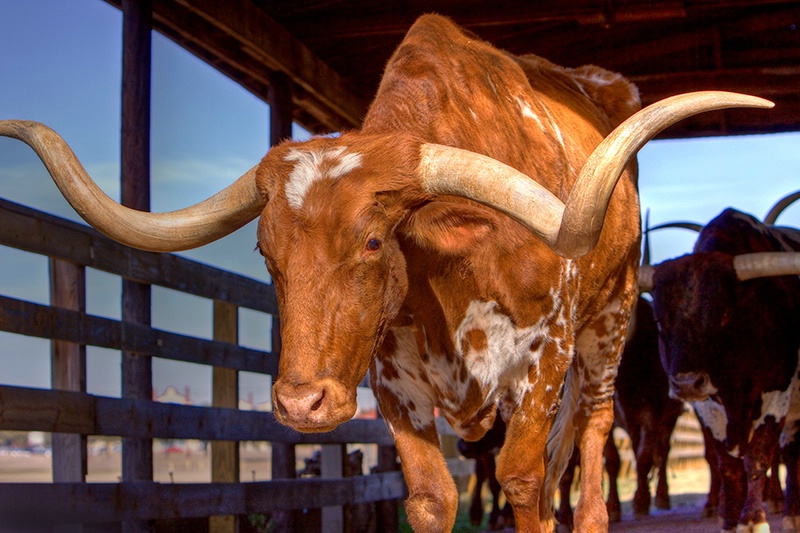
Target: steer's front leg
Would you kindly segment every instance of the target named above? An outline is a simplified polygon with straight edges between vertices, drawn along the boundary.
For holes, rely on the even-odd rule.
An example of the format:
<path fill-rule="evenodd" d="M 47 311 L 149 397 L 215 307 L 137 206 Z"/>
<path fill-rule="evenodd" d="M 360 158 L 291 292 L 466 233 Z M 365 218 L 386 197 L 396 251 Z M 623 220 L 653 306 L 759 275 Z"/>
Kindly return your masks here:
<path fill-rule="evenodd" d="M 409 493 L 405 506 L 410 525 L 416 533 L 451 532 L 454 526 L 458 503 L 458 493 L 441 451 L 439 440 L 434 424 L 418 431 L 409 424 L 399 421 L 398 425 L 394 427 L 395 441 L 402 463 L 402 468 Z"/>
<path fill-rule="evenodd" d="M 442 454 L 434 417 L 434 395 L 429 383 L 419 365 L 414 332 L 407 328 L 396 328 L 390 332 L 370 370 L 371 385 L 381 411 L 393 436 L 402 464 L 402 468 L 409 493 L 406 508 L 409 522 L 416 533 L 450 532 L 454 526 L 458 502 L 457 489 Z"/>

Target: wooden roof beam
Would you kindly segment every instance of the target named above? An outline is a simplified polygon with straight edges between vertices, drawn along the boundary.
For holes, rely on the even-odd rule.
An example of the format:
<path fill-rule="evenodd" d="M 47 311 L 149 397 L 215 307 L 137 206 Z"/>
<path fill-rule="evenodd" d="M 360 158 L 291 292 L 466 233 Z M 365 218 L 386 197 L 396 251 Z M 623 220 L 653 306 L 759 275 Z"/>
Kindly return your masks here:
<path fill-rule="evenodd" d="M 177 0 L 183 6 L 242 43 L 243 49 L 264 62 L 268 67 L 285 74 L 354 126 L 359 126 L 369 104 L 350 91 L 345 79 L 314 55 L 305 45 L 248 0 L 229 0 L 223 3 L 213 0 Z"/>

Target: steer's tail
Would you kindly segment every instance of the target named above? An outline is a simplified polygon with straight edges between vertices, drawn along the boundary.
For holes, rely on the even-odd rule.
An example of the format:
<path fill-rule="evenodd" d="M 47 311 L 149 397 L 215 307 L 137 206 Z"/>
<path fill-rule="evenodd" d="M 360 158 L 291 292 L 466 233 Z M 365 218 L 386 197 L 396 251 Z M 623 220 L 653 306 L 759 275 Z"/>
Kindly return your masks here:
<path fill-rule="evenodd" d="M 540 515 L 549 523 L 553 524 L 553 503 L 556 490 L 571 458 L 575 440 L 575 428 L 573 423 L 580 392 L 580 386 L 578 372 L 572 365 L 566 375 L 561 403 L 548 436 L 546 444 L 548 459 L 543 499 L 540 500 Z"/>

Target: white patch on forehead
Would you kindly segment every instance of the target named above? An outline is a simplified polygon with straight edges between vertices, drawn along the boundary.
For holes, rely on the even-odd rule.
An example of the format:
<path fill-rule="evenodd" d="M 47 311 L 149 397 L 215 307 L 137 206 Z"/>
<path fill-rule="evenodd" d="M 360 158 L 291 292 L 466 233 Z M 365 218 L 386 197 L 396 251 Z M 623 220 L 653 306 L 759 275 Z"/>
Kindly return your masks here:
<path fill-rule="evenodd" d="M 728 419 L 726 411 L 723 405 L 711 399 L 705 399 L 707 400 L 691 403 L 695 410 L 703 425 L 709 428 L 714 439 L 718 441 L 722 442 L 726 439 Z"/>
<path fill-rule="evenodd" d="M 305 195 L 313 183 L 322 179 L 337 179 L 360 167 L 362 162 L 362 154 L 354 153 L 345 153 L 346 148 L 342 146 L 318 150 L 291 149 L 284 160 L 296 162 L 285 186 L 287 201 L 291 207 L 298 209 L 302 208 Z"/>

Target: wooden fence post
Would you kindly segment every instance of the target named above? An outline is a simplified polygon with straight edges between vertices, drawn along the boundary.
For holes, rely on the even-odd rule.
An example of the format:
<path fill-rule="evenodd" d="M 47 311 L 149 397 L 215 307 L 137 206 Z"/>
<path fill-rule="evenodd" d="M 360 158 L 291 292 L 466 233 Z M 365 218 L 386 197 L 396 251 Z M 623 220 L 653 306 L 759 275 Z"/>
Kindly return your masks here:
<path fill-rule="evenodd" d="M 240 479 L 240 457 L 238 441 L 212 441 L 211 446 L 211 456 L 212 482 L 238 483 Z M 238 408 L 238 371 L 234 369 L 213 367 L 212 403 L 213 407 Z M 227 302 L 215 301 L 213 309 L 213 330 L 214 340 L 229 342 L 233 344 L 238 344 L 238 310 L 236 306 Z M 229 516 L 209 516 L 209 533 L 234 533 L 238 531 L 238 518 L 234 515 Z"/>
<path fill-rule="evenodd" d="M 338 444 L 330 444 L 321 446 L 321 477 L 329 479 L 339 479 L 344 477 L 344 463 L 346 459 L 346 445 Z M 328 506 L 321 509 L 321 533 L 342 533 L 345 528 L 343 506 Z"/>
<path fill-rule="evenodd" d="M 121 110 L 122 114 L 121 133 L 121 201 L 124 206 L 149 212 L 150 206 L 150 116 L 152 0 L 122 0 L 123 22 L 123 48 Z M 152 364 L 150 356 L 131 352 L 122 351 L 122 395 L 126 398 L 152 400 Z M 139 439 L 123 438 L 122 475 L 124 482 L 153 481 L 153 439 Z M 122 304 L 123 336 L 125 322 L 149 325 L 151 321 L 151 293 L 150 286 L 123 279 Z M 150 530 L 149 521 L 123 522 L 123 533 L 144 533 Z"/>
<path fill-rule="evenodd" d="M 86 393 L 86 345 L 69 342 L 52 340 L 51 345 L 51 380 L 53 389 Z M 85 483 L 87 473 L 87 435 L 60 433 L 52 433 L 52 474 L 54 483 L 71 482 Z M 50 283 L 50 301 L 52 306 L 63 308 L 84 313 L 86 309 L 85 267 L 50 257 L 49 263 Z M 83 525 L 61 526 L 56 530 L 60 533 L 77 533 L 83 531 Z"/>
<path fill-rule="evenodd" d="M 271 76 L 270 83 L 269 103 L 270 109 L 270 144 L 274 146 L 283 140 L 291 137 L 292 127 L 292 98 L 291 87 L 287 76 L 277 72 Z M 272 442 L 271 447 L 271 465 L 272 479 L 290 479 L 296 477 L 296 452 L 293 444 Z M 276 532 L 290 532 L 294 530 L 293 511 L 274 512 L 273 517 Z M 272 352 L 279 355 L 281 348 L 280 327 L 280 321 L 278 316 L 274 314 L 272 329 Z"/>

